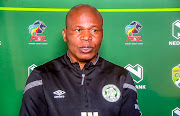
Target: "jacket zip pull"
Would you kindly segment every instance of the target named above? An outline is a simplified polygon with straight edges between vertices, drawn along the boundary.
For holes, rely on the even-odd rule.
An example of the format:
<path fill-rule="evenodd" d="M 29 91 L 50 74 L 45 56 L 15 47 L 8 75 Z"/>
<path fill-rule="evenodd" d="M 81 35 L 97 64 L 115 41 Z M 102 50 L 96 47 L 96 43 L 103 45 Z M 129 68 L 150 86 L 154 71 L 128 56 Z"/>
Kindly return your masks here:
<path fill-rule="evenodd" d="M 81 85 L 85 84 L 84 83 L 85 74 L 82 74 L 82 80 Z"/>

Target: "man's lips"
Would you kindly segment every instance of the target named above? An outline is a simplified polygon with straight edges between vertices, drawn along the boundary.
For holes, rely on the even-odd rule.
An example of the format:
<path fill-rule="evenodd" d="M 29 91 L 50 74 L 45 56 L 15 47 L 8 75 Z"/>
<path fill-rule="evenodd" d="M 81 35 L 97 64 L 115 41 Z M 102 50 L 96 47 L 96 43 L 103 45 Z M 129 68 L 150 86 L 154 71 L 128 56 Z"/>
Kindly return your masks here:
<path fill-rule="evenodd" d="M 79 50 L 84 53 L 88 53 L 92 51 L 93 49 L 93 47 L 80 47 Z"/>

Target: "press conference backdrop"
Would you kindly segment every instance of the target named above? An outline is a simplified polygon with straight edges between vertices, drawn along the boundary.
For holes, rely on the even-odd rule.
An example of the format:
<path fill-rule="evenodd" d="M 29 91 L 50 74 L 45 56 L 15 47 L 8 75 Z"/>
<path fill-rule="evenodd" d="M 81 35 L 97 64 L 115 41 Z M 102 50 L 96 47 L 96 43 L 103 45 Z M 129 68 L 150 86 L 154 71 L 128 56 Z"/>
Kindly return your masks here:
<path fill-rule="evenodd" d="M 65 29 L 65 17 L 68 10 L 75 5 L 80 4 L 89 4 L 95 6 L 101 13 L 104 19 L 104 36 L 102 46 L 100 50 L 100 55 L 107 60 L 126 68 L 129 72 L 130 71 L 136 85 L 138 97 L 139 106 L 142 112 L 143 116 L 180 116 L 180 57 L 180 0 L 124 0 L 55 0 L 1 0 L 0 3 L 0 116 L 17 116 L 20 109 L 24 87 L 28 76 L 35 67 L 60 56 L 66 53 L 67 47 L 66 43 L 64 43 L 61 32 L 64 27 Z"/>

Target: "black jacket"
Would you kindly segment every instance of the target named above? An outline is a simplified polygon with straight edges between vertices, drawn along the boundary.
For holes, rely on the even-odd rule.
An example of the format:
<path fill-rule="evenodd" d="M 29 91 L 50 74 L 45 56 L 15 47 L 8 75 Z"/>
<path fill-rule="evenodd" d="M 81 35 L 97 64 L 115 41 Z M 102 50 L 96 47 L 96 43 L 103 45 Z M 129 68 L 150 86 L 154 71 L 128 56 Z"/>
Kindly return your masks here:
<path fill-rule="evenodd" d="M 138 107 L 137 98 L 137 94 L 135 86 L 131 76 L 128 71 L 121 67 L 111 63 L 107 61 L 100 57 L 97 58 L 97 62 L 92 63 L 92 62 L 87 63 L 81 71 L 78 63 L 72 63 L 69 57 L 66 54 L 40 66 L 35 68 L 30 75 L 27 81 L 23 96 L 22 104 L 20 112 L 20 116 L 140 116 L 141 114 Z"/>

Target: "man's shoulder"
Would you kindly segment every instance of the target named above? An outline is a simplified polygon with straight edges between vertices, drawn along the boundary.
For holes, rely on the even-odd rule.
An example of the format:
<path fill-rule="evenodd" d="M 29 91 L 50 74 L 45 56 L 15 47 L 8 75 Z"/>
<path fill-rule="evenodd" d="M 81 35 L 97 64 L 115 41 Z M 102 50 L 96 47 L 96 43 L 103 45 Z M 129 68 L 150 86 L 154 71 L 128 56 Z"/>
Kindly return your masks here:
<path fill-rule="evenodd" d="M 102 64 L 100 68 L 104 71 L 110 73 L 114 73 L 126 75 L 128 74 L 128 72 L 125 68 L 121 66 L 106 60 L 105 59 L 101 57 L 102 63 Z"/>
<path fill-rule="evenodd" d="M 35 68 L 36 71 L 44 73 L 49 72 L 57 71 L 61 71 L 66 65 L 65 61 L 64 60 L 64 56 L 65 55 L 61 56 L 52 60 L 45 63 Z"/>

